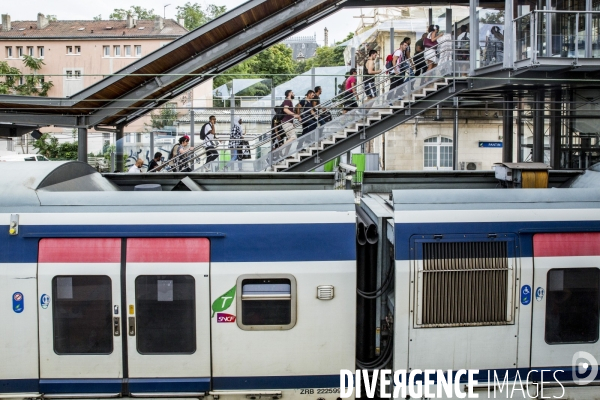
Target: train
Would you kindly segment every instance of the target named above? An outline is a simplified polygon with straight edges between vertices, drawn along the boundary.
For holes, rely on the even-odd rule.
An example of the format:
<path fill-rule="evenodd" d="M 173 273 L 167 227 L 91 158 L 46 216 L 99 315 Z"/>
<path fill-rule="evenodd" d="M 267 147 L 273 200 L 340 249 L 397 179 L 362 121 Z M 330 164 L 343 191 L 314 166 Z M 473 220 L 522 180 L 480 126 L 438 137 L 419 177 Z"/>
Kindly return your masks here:
<path fill-rule="evenodd" d="M 597 359 L 600 355 L 600 190 L 596 188 L 395 190 L 356 197 L 352 190 L 194 191 L 126 191 L 88 165 L 80 162 L 52 162 L 44 163 L 2 163 L 0 205 L 3 222 L 0 244 L 0 339 L 3 361 L 0 365 L 0 397 L 77 399 L 134 398 L 280 399 L 333 400 L 361 395 L 345 391 L 343 370 L 372 377 L 377 371 L 473 371 L 478 383 L 468 388 L 480 398 L 516 398 L 527 393 L 527 397 L 593 399 L 600 395 Z M 393 393 L 393 384 L 365 397 L 387 398 Z M 406 398 L 431 398 L 425 393 L 409 393 Z"/>

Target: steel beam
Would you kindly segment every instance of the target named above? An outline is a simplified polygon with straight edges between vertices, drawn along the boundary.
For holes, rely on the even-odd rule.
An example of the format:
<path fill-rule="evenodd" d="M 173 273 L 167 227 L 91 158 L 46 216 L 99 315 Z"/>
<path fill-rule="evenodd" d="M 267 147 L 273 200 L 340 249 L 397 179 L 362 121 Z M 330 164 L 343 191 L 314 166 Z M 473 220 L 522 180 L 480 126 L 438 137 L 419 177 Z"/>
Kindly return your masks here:
<path fill-rule="evenodd" d="M 382 120 L 367 127 L 339 142 L 323 150 L 318 152 L 319 162 L 316 162 L 317 154 L 311 156 L 292 166 L 285 170 L 285 172 L 307 172 L 312 170 L 332 159 L 341 155 L 348 151 L 365 143 L 403 123 L 412 119 L 442 102 L 459 94 L 467 89 L 467 82 L 460 81 L 456 83 L 456 90 L 452 93 L 452 86 L 440 90 L 410 105 L 410 113 L 405 113 L 406 109 L 402 109 L 390 116 Z"/>
<path fill-rule="evenodd" d="M 43 125 L 50 125 L 70 127 L 74 127 L 78 125 L 77 120 L 77 116 L 53 115 L 46 115 L 28 112 L 22 113 L 0 113 L 0 122 L 20 124 L 34 124 L 42 126 Z"/>
<path fill-rule="evenodd" d="M 545 98 L 543 89 L 539 89 L 534 93 L 533 110 L 533 123 L 534 127 L 532 162 L 544 162 L 544 98 Z"/>
<path fill-rule="evenodd" d="M 124 168 L 124 126 L 118 126 L 116 130 L 115 137 L 116 156 L 115 154 L 116 162 L 116 172 L 126 172 L 122 169 Z"/>
<path fill-rule="evenodd" d="M 551 91 L 550 131 L 550 166 L 554 169 L 561 169 L 561 150 L 562 128 L 562 93 L 560 89 Z"/>
<path fill-rule="evenodd" d="M 88 129 L 84 127 L 78 127 L 78 161 L 85 162 L 87 163 L 88 159 L 87 157 L 88 141 Z"/>
<path fill-rule="evenodd" d="M 513 163 L 513 155 L 514 151 L 513 142 L 513 126 L 514 122 L 513 115 L 513 95 L 509 93 L 504 95 L 503 127 L 503 139 L 502 158 L 502 162 L 509 163 Z"/>
<path fill-rule="evenodd" d="M 459 133 L 459 104 L 458 97 L 453 97 L 453 112 L 454 116 L 453 121 L 453 169 L 457 171 L 459 167 L 458 162 Z"/>

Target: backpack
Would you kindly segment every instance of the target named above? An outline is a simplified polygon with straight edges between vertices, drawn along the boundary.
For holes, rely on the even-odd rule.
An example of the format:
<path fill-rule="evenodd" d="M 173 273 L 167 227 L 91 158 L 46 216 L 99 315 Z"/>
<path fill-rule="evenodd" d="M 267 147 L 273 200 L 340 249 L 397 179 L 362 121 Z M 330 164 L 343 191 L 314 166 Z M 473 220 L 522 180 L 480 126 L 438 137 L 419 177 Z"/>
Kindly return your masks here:
<path fill-rule="evenodd" d="M 389 54 L 386 58 L 386 62 L 385 66 L 386 70 L 390 70 L 393 66 L 393 54 Z"/>
<path fill-rule="evenodd" d="M 169 154 L 168 160 L 170 160 L 175 157 L 176 152 L 177 153 L 180 146 L 179 142 L 178 144 L 177 142 L 172 148 Z"/>
<path fill-rule="evenodd" d="M 284 111 L 284 109 L 283 102 L 278 106 L 277 106 L 274 108 L 275 116 L 274 116 L 276 120 L 281 121 L 287 115 Z"/>
<path fill-rule="evenodd" d="M 205 123 L 202 127 L 200 131 L 200 139 L 204 141 L 206 138 L 205 129 L 209 124 L 210 126 L 210 121 L 209 123 Z"/>

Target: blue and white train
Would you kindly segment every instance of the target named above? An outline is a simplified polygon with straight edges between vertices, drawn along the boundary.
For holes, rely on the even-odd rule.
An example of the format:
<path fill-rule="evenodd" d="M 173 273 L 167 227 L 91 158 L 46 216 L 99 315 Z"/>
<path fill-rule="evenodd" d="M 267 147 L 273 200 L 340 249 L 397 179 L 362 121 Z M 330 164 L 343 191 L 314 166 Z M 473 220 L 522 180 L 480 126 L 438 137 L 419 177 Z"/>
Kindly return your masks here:
<path fill-rule="evenodd" d="M 370 369 L 421 370 L 479 369 L 477 392 L 480 398 L 488 397 L 488 376 L 497 376 L 514 386 L 515 376 L 528 377 L 525 387 L 549 379 L 542 396 L 589 399 L 600 397 L 597 361 L 588 359 L 586 369 L 577 357 L 600 358 L 599 325 L 600 293 L 600 191 L 593 189 L 394 191 L 392 196 L 365 195 L 357 208 L 352 191 L 186 192 L 126 192 L 82 162 L 49 163 L 5 163 L 0 166 L 0 210 L 4 226 L 0 242 L 0 398 L 109 398 L 113 397 L 246 399 L 277 398 L 327 400 L 340 398 L 340 370 Z M 585 385 L 577 378 L 593 376 Z"/>

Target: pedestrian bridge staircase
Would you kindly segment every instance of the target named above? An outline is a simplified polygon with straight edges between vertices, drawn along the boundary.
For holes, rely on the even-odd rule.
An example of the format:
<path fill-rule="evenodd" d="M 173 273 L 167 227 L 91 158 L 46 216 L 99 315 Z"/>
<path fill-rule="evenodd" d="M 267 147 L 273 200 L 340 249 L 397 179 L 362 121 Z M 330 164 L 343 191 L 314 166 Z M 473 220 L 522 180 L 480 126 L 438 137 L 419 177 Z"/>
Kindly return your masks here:
<path fill-rule="evenodd" d="M 192 160 L 196 166 L 193 172 L 238 172 L 283 171 L 307 172 L 413 118 L 429 109 L 467 89 L 468 61 L 457 60 L 453 49 L 455 45 L 446 43 L 444 51 L 444 45 L 439 45 L 439 64 L 434 68 L 388 91 L 382 90 L 389 85 L 391 77 L 386 71 L 375 78 L 379 95 L 373 99 L 362 101 L 359 106 L 345 113 L 341 111 L 344 106 L 343 97 L 321 104 L 321 108 L 327 110 L 332 116 L 332 120 L 308 133 L 277 148 L 271 149 L 273 131 L 267 132 L 255 138 L 250 144 L 251 149 L 255 149 L 258 155 L 255 160 L 232 161 L 225 163 L 217 161 L 201 165 L 204 154 L 204 148 L 197 148 L 192 155 L 183 155 L 171 161 L 172 164 L 182 163 L 189 166 Z M 364 95 L 364 83 L 356 87 L 359 98 Z M 228 147 L 226 142 L 220 145 L 224 150 Z"/>

